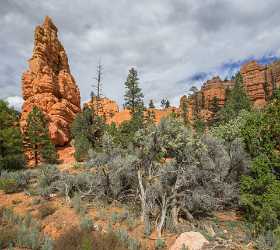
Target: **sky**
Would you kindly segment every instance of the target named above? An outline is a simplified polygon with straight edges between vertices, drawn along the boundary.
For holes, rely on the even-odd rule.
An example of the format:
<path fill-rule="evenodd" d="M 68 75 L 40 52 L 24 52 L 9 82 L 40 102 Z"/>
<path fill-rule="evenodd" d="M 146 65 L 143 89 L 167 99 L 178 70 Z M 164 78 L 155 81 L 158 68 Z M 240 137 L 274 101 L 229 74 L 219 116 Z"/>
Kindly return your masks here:
<path fill-rule="evenodd" d="M 103 94 L 123 105 L 124 85 L 129 68 L 135 67 L 138 72 L 140 86 L 143 90 L 146 104 L 152 98 L 157 105 L 162 98 L 168 98 L 172 105 L 178 105 L 180 96 L 186 94 L 191 86 L 201 86 L 204 81 L 214 76 L 229 77 L 239 70 L 240 66 L 247 61 L 254 59 L 264 63 L 268 63 L 280 57 L 280 0 L 274 0 L 140 0 L 46 0 L 42 1 L 28 0 L 0 0 L 0 99 L 5 99 L 13 106 L 20 109 L 22 103 L 21 92 L 21 75 L 28 67 L 27 60 L 32 56 L 34 30 L 37 25 L 42 24 L 45 16 L 49 14 L 59 31 L 58 36 L 64 47 L 68 56 L 71 71 L 80 90 L 82 102 L 88 100 L 96 77 L 96 68 L 99 60 L 103 66 Z"/>

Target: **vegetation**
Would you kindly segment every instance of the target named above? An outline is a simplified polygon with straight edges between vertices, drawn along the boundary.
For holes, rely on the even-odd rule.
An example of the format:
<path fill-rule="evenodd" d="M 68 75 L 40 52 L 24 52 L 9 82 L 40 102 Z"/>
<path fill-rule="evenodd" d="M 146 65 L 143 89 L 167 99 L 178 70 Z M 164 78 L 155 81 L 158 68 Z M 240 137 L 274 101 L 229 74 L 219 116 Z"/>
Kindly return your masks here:
<path fill-rule="evenodd" d="M 49 136 L 48 123 L 43 113 L 36 105 L 28 115 L 27 122 L 27 126 L 26 130 L 24 134 L 24 147 L 27 152 L 31 154 L 34 161 L 35 167 L 41 162 L 54 163 L 57 161 L 57 157 L 55 147 L 52 143 Z"/>
<path fill-rule="evenodd" d="M 4 169 L 8 170 L 12 170 L 19 169 L 24 167 L 24 158 L 22 150 L 22 140 L 19 125 L 19 114 L 13 109 L 8 107 L 7 103 L 1 100 L 0 101 L 0 171 Z"/>
<path fill-rule="evenodd" d="M 249 99 L 243 86 L 243 80 L 242 76 L 240 72 L 238 72 L 235 77 L 234 79 L 235 83 L 233 88 L 232 89 L 228 94 L 225 105 L 218 113 L 218 118 L 215 118 L 222 122 L 227 122 L 234 118 L 238 116 L 241 111 L 244 110 L 250 111 L 251 109 L 251 104 Z"/>
<path fill-rule="evenodd" d="M 88 158 L 88 153 L 90 149 L 98 149 L 101 145 L 101 138 L 103 134 L 104 128 L 105 126 L 103 117 L 97 115 L 94 109 L 87 107 L 81 112 L 77 115 L 71 127 L 71 132 L 74 139 L 75 153 L 75 157 L 77 161 L 81 161 Z"/>

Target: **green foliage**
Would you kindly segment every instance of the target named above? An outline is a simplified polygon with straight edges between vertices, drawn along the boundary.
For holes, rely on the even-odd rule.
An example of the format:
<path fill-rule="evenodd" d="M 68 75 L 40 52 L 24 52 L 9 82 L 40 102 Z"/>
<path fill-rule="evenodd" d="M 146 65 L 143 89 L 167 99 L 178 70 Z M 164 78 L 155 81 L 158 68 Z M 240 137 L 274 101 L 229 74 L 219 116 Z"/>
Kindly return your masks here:
<path fill-rule="evenodd" d="M 166 246 L 166 244 L 164 240 L 159 238 L 155 241 L 155 249 L 158 250 L 164 249 Z"/>
<path fill-rule="evenodd" d="M 0 233 L 2 229 L 4 234 L 0 234 L 0 246 L 8 246 L 12 245 L 18 248 L 25 248 L 37 250 L 41 249 L 42 246 L 45 245 L 45 236 L 44 238 L 40 231 L 40 226 L 37 222 L 33 220 L 31 216 L 21 217 L 14 214 L 12 210 L 8 209 L 4 209 L 1 216 Z M 52 249 L 51 247 L 44 249 Z"/>
<path fill-rule="evenodd" d="M 243 80 L 242 76 L 240 72 L 238 72 L 235 77 L 235 82 L 234 86 L 231 91 L 230 91 L 226 100 L 225 106 L 219 111 L 218 116 L 218 120 L 223 121 L 221 122 L 226 122 L 238 116 L 241 110 L 246 110 L 250 111 L 251 110 L 251 106 L 250 101 L 243 86 Z"/>
<path fill-rule="evenodd" d="M 12 193 L 16 193 L 18 191 L 18 187 L 15 180 L 13 179 L 0 179 L 0 190 L 2 190 L 6 193 L 8 194 Z"/>
<path fill-rule="evenodd" d="M 71 127 L 71 132 L 74 139 L 75 152 L 75 156 L 76 160 L 80 161 L 84 160 L 88 158 L 88 151 L 91 149 L 97 149 L 101 144 L 101 139 L 104 132 L 105 126 L 103 117 L 97 115 L 95 111 L 87 107 L 81 112 L 81 113 L 77 115 Z"/>
<path fill-rule="evenodd" d="M 247 118 L 241 130 L 241 134 L 246 145 L 247 150 L 254 159 L 249 176 L 244 176 L 241 183 L 241 201 L 246 212 L 246 216 L 250 222 L 254 225 L 255 234 L 263 234 L 267 231 L 271 231 L 278 227 L 280 223 L 280 183 L 279 179 L 280 175 L 280 157 L 279 152 L 280 140 L 280 99 L 276 98 L 262 111 L 251 112 Z"/>
<path fill-rule="evenodd" d="M 80 227 L 82 231 L 87 231 L 89 232 L 93 230 L 94 226 L 94 224 L 91 218 L 87 216 L 84 216 L 81 218 Z"/>
<path fill-rule="evenodd" d="M 20 170 L 22 171 L 7 172 L 9 171 L 2 171 L 0 174 L 0 189 L 1 189 L 6 193 L 13 193 L 21 191 L 27 186 L 31 177 L 31 172 L 29 171 L 24 171 Z"/>
<path fill-rule="evenodd" d="M 143 112 L 144 107 L 143 98 L 144 96 L 139 85 L 138 81 L 139 79 L 137 75 L 137 71 L 133 68 L 132 67 L 129 71 L 125 85 L 126 91 L 124 97 L 125 102 L 124 105 L 125 108 L 129 109 L 132 115 L 139 112 Z"/>
<path fill-rule="evenodd" d="M 181 105 L 180 103 L 181 111 L 180 116 L 181 116 L 183 120 L 185 125 L 189 125 L 188 112 L 189 107 L 188 106 L 187 97 L 185 96 L 184 95 L 181 99 Z"/>
<path fill-rule="evenodd" d="M 201 119 L 198 118 L 194 120 L 193 126 L 195 130 L 197 133 L 197 134 L 201 134 L 199 135 L 203 134 L 206 128 L 206 123 Z"/>
<path fill-rule="evenodd" d="M 27 123 L 27 128 L 24 134 L 24 146 L 27 151 L 31 153 L 35 161 L 36 167 L 39 163 L 41 161 L 49 163 L 56 163 L 57 159 L 57 156 L 55 148 L 50 139 L 49 134 L 48 127 L 48 123 L 43 113 L 39 108 L 35 106 L 32 111 L 28 114 Z"/>
<path fill-rule="evenodd" d="M 24 167 L 24 158 L 22 150 L 22 140 L 19 125 L 19 120 L 18 113 L 13 109 L 8 107 L 7 103 L 1 100 L 0 101 L 0 171 L 4 169 L 12 170 L 19 169 Z"/>
<path fill-rule="evenodd" d="M 246 212 L 246 216 L 250 221 L 254 223 L 256 233 L 264 232 L 268 230 L 273 230 L 279 225 L 280 221 L 280 182 L 276 178 L 272 171 L 272 166 L 269 159 L 264 155 L 256 157 L 252 164 L 250 176 L 243 176 L 241 184 L 241 201 L 243 205 Z"/>

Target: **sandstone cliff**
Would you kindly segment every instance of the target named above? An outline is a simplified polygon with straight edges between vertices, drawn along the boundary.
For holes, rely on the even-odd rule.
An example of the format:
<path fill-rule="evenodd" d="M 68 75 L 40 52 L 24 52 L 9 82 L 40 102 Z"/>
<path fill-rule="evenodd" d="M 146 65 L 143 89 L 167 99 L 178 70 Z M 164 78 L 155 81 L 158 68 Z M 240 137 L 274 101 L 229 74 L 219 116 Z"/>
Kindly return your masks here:
<path fill-rule="evenodd" d="M 33 55 L 29 61 L 29 69 L 23 73 L 22 80 L 22 91 L 24 100 L 20 125 L 23 131 L 26 129 L 26 122 L 28 114 L 32 109 L 35 106 L 39 107 L 44 113 L 49 122 L 49 129 L 51 138 L 54 144 L 62 146 L 68 143 L 70 139 L 70 125 L 78 112 L 80 112 L 80 93 L 73 77 L 71 74 L 66 53 L 62 45 L 58 39 L 57 33 L 57 29 L 50 18 L 46 17 L 43 25 L 37 26 L 35 30 Z"/>
<path fill-rule="evenodd" d="M 255 108 L 260 108 L 266 105 L 267 102 L 271 97 L 276 89 L 280 87 L 280 60 L 268 65 L 263 65 L 259 64 L 255 61 L 251 61 L 241 66 L 240 72 L 243 78 L 243 84 L 246 92 Z M 187 103 L 188 111 L 188 119 L 193 120 L 195 114 L 206 121 L 208 121 L 212 118 L 213 114 L 211 110 L 211 106 L 215 97 L 219 107 L 223 106 L 225 102 L 227 89 L 231 89 L 235 83 L 230 80 L 221 80 L 219 76 L 217 76 L 205 82 L 197 93 L 187 97 L 185 96 L 181 97 L 180 104 L 180 109 L 182 110 L 183 101 Z"/>

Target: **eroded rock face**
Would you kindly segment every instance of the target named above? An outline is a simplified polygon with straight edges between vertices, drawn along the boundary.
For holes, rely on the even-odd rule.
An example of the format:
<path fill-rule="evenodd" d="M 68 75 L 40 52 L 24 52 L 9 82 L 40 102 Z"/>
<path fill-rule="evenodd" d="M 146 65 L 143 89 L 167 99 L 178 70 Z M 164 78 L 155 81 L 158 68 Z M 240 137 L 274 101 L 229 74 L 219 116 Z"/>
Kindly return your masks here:
<path fill-rule="evenodd" d="M 66 53 L 62 45 L 58 39 L 57 33 L 57 29 L 50 18 L 46 17 L 43 25 L 35 27 L 34 46 L 32 57 L 29 61 L 29 69 L 23 73 L 22 80 L 22 91 L 24 100 L 20 125 L 23 131 L 25 130 L 27 117 L 32 108 L 35 106 L 39 107 L 44 113 L 49 122 L 49 129 L 51 138 L 54 144 L 61 146 L 66 145 L 70 139 L 70 125 L 74 119 L 76 114 L 80 111 L 80 93 L 73 77 L 71 74 Z"/>
<path fill-rule="evenodd" d="M 95 96 L 92 100 L 86 103 L 84 105 L 92 108 L 96 110 L 98 110 L 98 115 L 105 117 L 106 121 L 108 122 L 115 114 L 119 112 L 119 108 L 118 104 L 114 101 L 108 98 L 104 97 L 99 99 L 99 101 L 98 102 Z"/>
<path fill-rule="evenodd" d="M 219 107 L 223 107 L 226 100 L 226 95 L 227 89 L 231 89 L 235 83 L 230 80 L 221 80 L 219 76 L 214 76 L 211 80 L 207 80 L 202 86 L 200 90 L 194 95 L 189 97 L 183 96 L 180 100 L 180 110 L 182 110 L 183 102 L 187 102 L 188 114 L 188 120 L 192 121 L 196 113 L 199 117 L 207 121 L 211 118 L 213 114 L 211 110 L 211 106 L 215 98 L 217 99 L 217 103 Z"/>
<path fill-rule="evenodd" d="M 272 95 L 275 90 L 280 87 L 280 61 L 277 61 L 269 65 L 259 65 L 256 61 L 252 61 L 242 66 L 241 71 L 243 78 L 243 83 L 247 93 L 255 107 L 263 107 L 267 102 Z"/>

